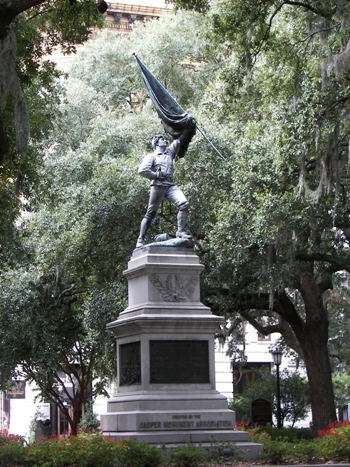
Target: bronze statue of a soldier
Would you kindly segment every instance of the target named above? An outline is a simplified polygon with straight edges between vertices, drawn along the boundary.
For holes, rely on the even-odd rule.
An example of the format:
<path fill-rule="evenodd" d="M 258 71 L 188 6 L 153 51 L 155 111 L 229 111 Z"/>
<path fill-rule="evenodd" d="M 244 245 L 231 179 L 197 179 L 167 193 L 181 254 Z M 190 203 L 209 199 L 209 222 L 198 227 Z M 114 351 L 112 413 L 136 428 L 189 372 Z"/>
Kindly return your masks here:
<path fill-rule="evenodd" d="M 185 227 L 187 222 L 190 205 L 184 194 L 176 185 L 173 178 L 173 164 L 178 158 L 183 156 L 192 137 L 195 131 L 195 122 L 193 118 L 193 125 L 185 131 L 167 147 L 167 143 L 163 135 L 157 135 L 153 137 L 152 144 L 154 152 L 146 156 L 140 165 L 138 171 L 140 175 L 151 180 L 151 186 L 148 207 L 145 215 L 141 222 L 140 231 L 136 246 L 137 249 L 143 246 L 146 234 L 150 226 L 163 199 L 165 198 L 174 203 L 178 209 L 176 238 L 188 239 L 193 238 L 185 232 Z"/>

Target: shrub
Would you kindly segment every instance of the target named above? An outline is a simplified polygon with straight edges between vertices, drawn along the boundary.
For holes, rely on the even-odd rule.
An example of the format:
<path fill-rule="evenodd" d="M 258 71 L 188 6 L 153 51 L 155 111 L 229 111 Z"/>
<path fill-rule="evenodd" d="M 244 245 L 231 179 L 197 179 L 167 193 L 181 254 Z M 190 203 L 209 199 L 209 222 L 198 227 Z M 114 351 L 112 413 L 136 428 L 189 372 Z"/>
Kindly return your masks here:
<path fill-rule="evenodd" d="M 209 450 L 190 444 L 179 446 L 167 452 L 167 460 L 163 450 L 143 442 L 139 442 L 134 439 L 115 442 L 98 434 L 82 434 L 61 439 L 43 439 L 25 446 L 23 438 L 12 436 L 0 436 L 0 467 L 17 467 L 21 466 L 32 467 L 66 467 L 70 466 L 79 467 L 155 467 L 170 463 L 177 467 L 195 467 L 205 462 L 214 460 L 218 462 L 228 461 L 228 456 L 224 454 L 224 449 L 230 449 L 230 459 L 237 456 L 233 445 L 213 441 Z M 324 460 L 345 461 L 350 460 L 350 422 L 333 424 L 326 430 L 320 432 L 318 439 L 304 440 L 299 434 L 298 430 L 262 428 L 248 429 L 252 441 L 263 445 L 261 456 L 262 461 L 272 464 L 295 463 L 295 461 L 306 463 L 324 462 Z"/>
<path fill-rule="evenodd" d="M 319 438 L 319 446 L 323 456 L 325 460 L 350 461 L 350 423 L 347 421 L 341 423 L 335 422 L 330 424 L 327 430 L 323 430 L 318 432 Z"/>
<path fill-rule="evenodd" d="M 80 467 L 90 466 L 99 467 L 113 467 L 119 462 L 121 449 L 119 445 L 108 439 L 98 434 L 90 435 L 85 434 L 77 437 L 70 437 L 69 442 L 66 446 L 65 453 L 66 465 L 76 464 Z"/>
<path fill-rule="evenodd" d="M 3 439 L 1 439 L 0 450 L 0 466 L 23 465 L 25 461 L 26 453 L 26 449 L 23 445 L 22 440 L 11 440 L 7 442 L 3 442 Z"/>
<path fill-rule="evenodd" d="M 132 439 L 130 440 L 123 440 L 118 444 L 120 448 L 120 453 L 119 464 L 123 467 L 156 467 L 162 464 L 163 458 L 162 451 L 155 446 L 151 446 L 144 442 L 138 442 Z"/>
<path fill-rule="evenodd" d="M 85 412 L 80 421 L 78 426 L 80 431 L 81 431 L 89 433 L 95 433 L 99 431 L 100 423 L 100 422 L 97 417 L 96 413 L 94 413 L 91 405 L 88 405 Z"/>
<path fill-rule="evenodd" d="M 119 454 L 121 450 L 119 446 L 111 441 L 104 438 L 100 435 L 80 435 L 67 437 L 63 439 L 43 439 L 30 445 L 26 459 L 27 464 L 31 466 L 56 467 L 74 465 L 78 467 L 94 466 L 95 467 L 114 467 L 119 461 L 120 456 Z"/>
<path fill-rule="evenodd" d="M 39 441 L 34 442 L 29 446 L 26 458 L 27 464 L 31 466 L 36 466 L 55 467 L 60 465 L 60 459 L 65 452 L 63 444 L 64 440 L 59 443 L 57 440 L 53 440 L 45 438 L 43 438 Z"/>
<path fill-rule="evenodd" d="M 183 446 L 178 446 L 174 448 L 170 451 L 170 457 L 171 463 L 179 467 L 194 467 L 204 461 L 205 455 L 204 450 L 192 444 L 188 444 Z"/>
<path fill-rule="evenodd" d="M 274 464 L 282 464 L 290 460 L 292 456 L 291 452 L 293 445 L 286 441 L 278 441 L 270 439 L 265 439 L 260 455 L 260 458 L 262 461 Z"/>
<path fill-rule="evenodd" d="M 300 436 L 297 429 L 282 429 L 260 428 L 262 427 L 249 430 L 251 436 L 250 440 L 263 445 L 260 457 L 263 461 L 273 464 L 278 464 L 295 461 L 309 463 L 313 463 L 322 457 L 322 454 L 316 439 L 302 439 L 306 432 L 306 437 L 309 438 L 310 434 L 310 430 L 299 430 L 304 433 Z"/>
<path fill-rule="evenodd" d="M 84 467 L 157 467 L 161 465 L 163 460 L 162 451 L 154 446 L 150 446 L 144 442 L 138 442 L 134 440 L 123 440 L 117 443 L 98 434 L 84 433 L 77 436 L 70 436 L 62 439 L 54 438 L 44 438 L 39 441 L 31 443 L 28 447 L 24 447 L 22 443 L 8 438 L 0 438 L 0 466 L 18 466 L 23 465 L 37 467 L 63 467 L 67 466 Z"/>
<path fill-rule="evenodd" d="M 249 432 L 259 433 L 260 432 L 264 432 L 268 433 L 273 440 L 283 439 L 293 443 L 298 441 L 302 439 L 307 440 L 311 440 L 315 438 L 314 434 L 312 430 L 308 428 L 303 429 L 293 428 L 284 428 L 262 427 L 248 429 Z"/>
<path fill-rule="evenodd" d="M 323 463 L 324 459 L 322 458 L 322 454 L 319 446 L 317 440 L 313 440 L 309 441 L 305 440 L 301 440 L 293 446 L 292 456 L 293 454 L 292 460 L 298 461 L 300 462 L 310 464 L 317 462 L 318 463 Z"/>

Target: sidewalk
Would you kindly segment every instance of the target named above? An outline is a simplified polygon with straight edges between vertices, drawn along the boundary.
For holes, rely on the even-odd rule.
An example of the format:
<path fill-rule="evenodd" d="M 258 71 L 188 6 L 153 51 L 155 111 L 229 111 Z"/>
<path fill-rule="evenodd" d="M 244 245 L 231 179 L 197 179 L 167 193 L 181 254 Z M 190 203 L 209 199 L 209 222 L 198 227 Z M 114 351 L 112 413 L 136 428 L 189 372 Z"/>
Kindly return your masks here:
<path fill-rule="evenodd" d="M 257 461 L 252 461 L 246 460 L 248 461 L 234 461 L 222 462 L 219 464 L 211 464 L 211 467 L 222 467 L 226 466 L 235 467 L 350 467 L 350 463 L 341 462 L 337 463 L 332 462 L 326 463 L 315 463 L 303 464 L 295 463 L 291 464 L 287 463 L 283 464 L 270 464 Z"/>
<path fill-rule="evenodd" d="M 248 460 L 247 462 L 239 463 L 238 464 L 244 465 L 247 467 L 251 466 L 254 467 L 350 467 L 350 463 L 345 463 L 341 462 L 337 463 L 326 463 L 320 464 L 321 463 L 299 464 L 298 463 L 292 464 L 282 464 L 278 465 L 273 464 L 273 465 L 256 462 L 252 461 L 251 464 Z M 233 462 L 234 463 L 225 464 L 227 463 L 222 463 L 222 465 L 228 465 L 233 467 L 237 465 Z"/>

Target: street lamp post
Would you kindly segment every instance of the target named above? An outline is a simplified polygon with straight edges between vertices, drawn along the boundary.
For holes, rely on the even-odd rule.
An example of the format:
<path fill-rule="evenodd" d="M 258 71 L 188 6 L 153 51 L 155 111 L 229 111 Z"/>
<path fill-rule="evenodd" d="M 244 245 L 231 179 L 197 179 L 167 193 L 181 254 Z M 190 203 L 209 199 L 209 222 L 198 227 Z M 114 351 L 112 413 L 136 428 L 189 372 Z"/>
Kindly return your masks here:
<path fill-rule="evenodd" d="M 276 365 L 277 383 L 277 428 L 282 428 L 281 417 L 281 408 L 280 389 L 280 382 L 279 367 L 281 363 L 282 359 L 282 353 L 280 350 L 276 350 L 272 352 L 272 353 L 274 364 Z"/>

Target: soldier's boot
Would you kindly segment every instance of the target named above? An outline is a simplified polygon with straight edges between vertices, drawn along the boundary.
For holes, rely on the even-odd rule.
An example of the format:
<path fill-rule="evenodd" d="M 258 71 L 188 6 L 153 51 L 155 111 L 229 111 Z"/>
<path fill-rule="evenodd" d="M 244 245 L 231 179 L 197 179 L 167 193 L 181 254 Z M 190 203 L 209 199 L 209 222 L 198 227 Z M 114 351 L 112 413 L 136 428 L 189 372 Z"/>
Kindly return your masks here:
<path fill-rule="evenodd" d="M 143 246 L 144 244 L 145 237 L 150 226 L 152 222 L 152 220 L 153 219 L 144 217 L 141 222 L 140 231 L 138 239 L 137 238 L 136 248 L 139 248 Z"/>
<path fill-rule="evenodd" d="M 193 237 L 185 232 L 185 227 L 187 222 L 189 209 L 189 203 L 187 202 L 182 204 L 179 208 L 179 210 L 177 216 L 177 221 L 178 229 L 176 233 L 176 238 L 190 239 Z"/>

